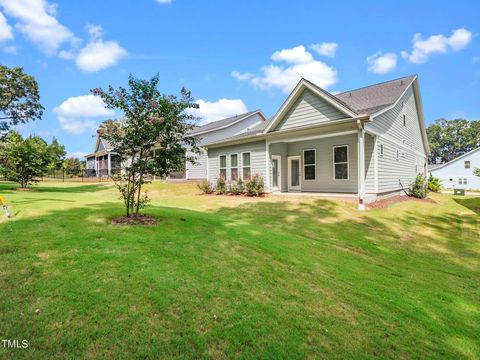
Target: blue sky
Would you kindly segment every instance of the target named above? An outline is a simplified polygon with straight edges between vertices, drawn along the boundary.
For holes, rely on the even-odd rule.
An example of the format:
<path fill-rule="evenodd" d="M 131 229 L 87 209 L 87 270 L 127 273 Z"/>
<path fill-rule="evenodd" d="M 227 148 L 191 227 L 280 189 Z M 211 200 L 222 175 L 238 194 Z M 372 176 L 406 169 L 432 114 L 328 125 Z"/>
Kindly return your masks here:
<path fill-rule="evenodd" d="M 303 76 L 334 93 L 392 79 L 414 73 L 419 74 L 427 124 L 440 117 L 480 119 L 480 3 L 472 1 L 409 2 L 347 1 L 324 2 L 314 1 L 203 1 L 184 0 L 92 1 L 0 0 L 0 60 L 6 66 L 21 66 L 38 80 L 45 112 L 42 120 L 19 128 L 25 134 L 37 134 L 48 140 L 54 135 L 65 145 L 70 154 L 90 153 L 94 144 L 94 128 L 104 119 L 115 115 L 105 110 L 99 100 L 88 96 L 90 88 L 125 85 L 129 73 L 145 79 L 159 72 L 162 92 L 177 94 L 183 85 L 191 90 L 200 103 L 200 114 L 206 122 L 247 110 L 262 109 L 268 117 L 274 114 L 296 82 Z"/>

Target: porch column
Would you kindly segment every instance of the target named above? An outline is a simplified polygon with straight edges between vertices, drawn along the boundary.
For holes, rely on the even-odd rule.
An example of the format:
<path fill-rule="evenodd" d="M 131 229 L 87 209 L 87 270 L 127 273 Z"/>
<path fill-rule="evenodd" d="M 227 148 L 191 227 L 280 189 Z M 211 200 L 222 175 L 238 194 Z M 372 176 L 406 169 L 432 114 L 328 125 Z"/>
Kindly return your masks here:
<path fill-rule="evenodd" d="M 358 195 L 359 197 L 358 210 L 365 210 L 365 202 L 364 204 L 365 196 L 365 131 L 363 126 L 360 122 L 358 132 Z"/>
<path fill-rule="evenodd" d="M 270 172 L 271 164 L 270 159 L 270 155 L 269 148 L 270 144 L 267 140 L 266 142 L 266 175 L 265 184 L 266 190 L 267 192 L 271 192 L 271 187 Z"/>
<path fill-rule="evenodd" d="M 108 176 L 111 176 L 111 155 L 109 151 L 107 154 L 107 162 Z"/>

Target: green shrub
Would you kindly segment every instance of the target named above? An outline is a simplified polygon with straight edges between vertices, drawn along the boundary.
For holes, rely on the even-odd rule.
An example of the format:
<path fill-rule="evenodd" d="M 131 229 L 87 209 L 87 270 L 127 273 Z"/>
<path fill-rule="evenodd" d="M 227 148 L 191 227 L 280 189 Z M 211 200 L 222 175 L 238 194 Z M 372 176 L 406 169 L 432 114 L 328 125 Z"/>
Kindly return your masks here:
<path fill-rule="evenodd" d="M 228 191 L 233 194 L 236 195 L 242 194 L 245 190 L 245 187 L 243 182 L 240 178 L 238 181 L 232 181 L 229 185 L 229 189 Z"/>
<path fill-rule="evenodd" d="M 220 194 L 225 194 L 227 190 L 226 181 L 224 177 L 222 176 L 221 176 L 217 178 L 216 189 L 217 193 Z"/>
<path fill-rule="evenodd" d="M 432 175 L 431 173 L 428 179 L 428 189 L 433 192 L 437 192 L 440 190 L 441 186 L 440 180 Z"/>
<path fill-rule="evenodd" d="M 419 173 L 416 177 L 414 181 L 410 184 L 408 191 L 408 195 L 413 197 L 420 198 L 425 198 L 427 195 L 427 190 L 425 182 L 425 177 L 423 174 Z"/>
<path fill-rule="evenodd" d="M 254 175 L 252 179 L 247 182 L 245 186 L 247 194 L 251 196 L 259 196 L 263 194 L 264 192 L 264 182 L 262 177 L 257 174 L 258 175 Z"/>
<path fill-rule="evenodd" d="M 205 180 L 198 184 L 197 183 L 197 187 L 205 194 L 210 194 L 214 192 L 215 190 L 214 186 L 209 182 L 209 181 Z"/>

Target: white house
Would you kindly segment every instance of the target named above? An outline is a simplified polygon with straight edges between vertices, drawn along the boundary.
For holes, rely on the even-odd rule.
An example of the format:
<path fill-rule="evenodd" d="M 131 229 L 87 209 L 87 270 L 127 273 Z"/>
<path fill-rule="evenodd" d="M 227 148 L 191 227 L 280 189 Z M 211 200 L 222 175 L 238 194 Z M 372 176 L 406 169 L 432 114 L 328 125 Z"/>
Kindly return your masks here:
<path fill-rule="evenodd" d="M 463 155 L 462 155 L 451 161 L 431 169 L 430 172 L 433 176 L 440 179 L 443 187 L 449 189 L 459 188 L 460 189 L 465 189 L 480 190 L 480 177 L 476 176 L 473 172 L 475 168 L 480 168 L 480 148 L 477 148 Z"/>

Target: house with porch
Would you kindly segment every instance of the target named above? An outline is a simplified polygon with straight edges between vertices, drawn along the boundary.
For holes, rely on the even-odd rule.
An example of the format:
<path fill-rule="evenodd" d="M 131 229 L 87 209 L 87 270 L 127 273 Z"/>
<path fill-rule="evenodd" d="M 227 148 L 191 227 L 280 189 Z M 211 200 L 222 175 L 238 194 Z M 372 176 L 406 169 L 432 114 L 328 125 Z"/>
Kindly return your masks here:
<path fill-rule="evenodd" d="M 116 154 L 112 146 L 104 139 L 97 135 L 96 144 L 95 142 L 94 152 L 85 156 L 86 160 L 86 176 L 107 177 L 111 176 L 115 171 L 119 171 L 121 168 L 121 161 L 120 157 Z"/>
<path fill-rule="evenodd" d="M 261 123 L 247 131 L 229 138 L 211 142 L 204 146 L 207 152 L 207 178 L 214 183 L 220 175 L 231 181 L 241 178 L 247 180 L 256 173 L 264 179 L 266 190 L 270 192 L 306 192 L 346 194 L 357 197 L 359 208 L 363 209 L 366 203 L 380 198 L 403 193 L 418 173 L 427 174 L 427 157 L 429 152 L 418 79 L 417 75 L 413 75 L 333 95 L 304 78 L 300 81 L 270 121 Z"/>

